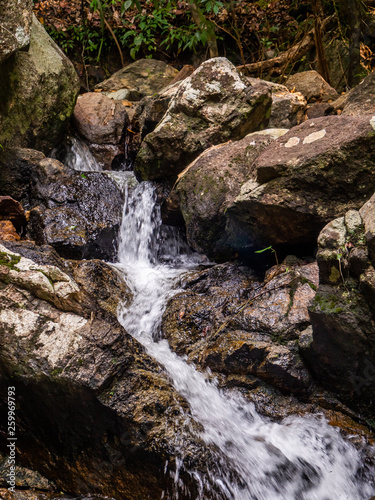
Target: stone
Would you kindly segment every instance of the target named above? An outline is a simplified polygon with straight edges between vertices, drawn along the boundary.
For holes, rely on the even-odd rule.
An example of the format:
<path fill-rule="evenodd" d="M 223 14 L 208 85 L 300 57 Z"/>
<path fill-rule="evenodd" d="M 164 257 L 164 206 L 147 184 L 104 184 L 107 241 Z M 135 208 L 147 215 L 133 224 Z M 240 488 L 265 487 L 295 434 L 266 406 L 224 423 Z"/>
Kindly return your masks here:
<path fill-rule="evenodd" d="M 178 74 L 178 70 L 167 64 L 162 61 L 151 59 L 140 59 L 117 72 L 108 79 L 96 85 L 95 89 L 100 89 L 106 91 L 116 91 L 122 89 L 137 90 L 141 96 L 152 95 L 168 85 L 174 77 Z"/>
<path fill-rule="evenodd" d="M 295 74 L 289 77 L 285 83 L 285 86 L 290 90 L 300 92 L 306 99 L 308 103 L 319 101 L 327 102 L 336 99 L 338 95 L 337 91 L 327 83 L 319 73 L 314 70 L 310 70 Z"/>
<path fill-rule="evenodd" d="M 0 28 L 0 64 L 15 52 L 28 46 L 30 42 L 30 36 L 32 20 L 32 14 L 33 2 L 30 0 L 23 0 L 15 2 L 12 0 L 3 0 L 0 5 L 0 17 L 1 21 Z"/>
<path fill-rule="evenodd" d="M 204 271 L 192 273 L 184 278 L 182 283 L 183 291 L 174 296 L 169 302 L 163 317 L 162 332 L 173 350 L 180 355 L 188 355 L 188 360 L 203 370 L 208 367 L 217 375 L 247 377 L 251 375 L 284 392 L 302 395 L 308 393 L 312 380 L 298 353 L 298 337 L 309 325 L 308 305 L 313 298 L 318 284 L 318 269 L 316 263 L 303 265 L 296 259 L 297 264 L 290 267 L 283 265 L 274 267 L 263 283 L 259 283 L 248 269 L 234 264 L 221 264 Z"/>
<path fill-rule="evenodd" d="M 276 91 L 272 93 L 272 107 L 270 119 L 268 126 L 270 128 L 291 128 L 299 124 L 304 120 L 305 112 L 307 104 L 306 100 L 300 92 L 291 93 L 287 90 Z"/>
<path fill-rule="evenodd" d="M 16 229 L 10 220 L 0 220 L 0 240 L 11 241 L 15 241 L 20 240 L 20 236 L 17 232 Z"/>
<path fill-rule="evenodd" d="M 20 232 L 25 228 L 26 224 L 26 219 L 24 210 L 21 204 L 9 196 L 0 196 L 0 221 L 10 221 L 15 228 Z"/>
<path fill-rule="evenodd" d="M 261 132 L 255 132 L 240 140 L 212 147 L 206 150 L 181 173 L 170 198 L 174 198 L 174 191 L 179 200 L 179 205 L 185 222 L 187 241 L 195 249 L 206 254 L 214 260 L 219 261 L 234 255 L 235 251 L 231 246 L 225 227 L 226 222 L 225 211 L 239 193 L 241 185 L 250 179 L 255 180 L 256 173 L 251 167 L 256 157 L 274 140 L 288 131 L 284 129 L 268 129 Z"/>
<path fill-rule="evenodd" d="M 318 239 L 317 261 L 319 266 L 319 277 L 320 283 L 315 297 L 309 308 L 309 312 L 312 326 L 312 340 L 304 353 L 313 372 L 322 385 L 333 392 L 348 406 L 367 415 L 373 415 L 374 410 L 375 354 L 375 341 L 373 333 L 375 326 L 375 283 L 374 254 L 372 248 L 372 234 L 375 215 L 373 196 L 360 210 L 350 210 L 343 216 L 330 222 L 321 232 Z"/>
<path fill-rule="evenodd" d="M 65 166 L 57 160 L 47 158 L 41 161 L 33 173 L 32 185 L 30 191 L 30 204 L 32 208 L 29 219 L 28 234 L 38 245 L 48 244 L 53 246 L 63 257 L 76 259 L 87 258 L 98 258 L 111 260 L 116 256 L 117 236 L 122 217 L 122 193 L 117 184 L 105 174 L 100 172 L 87 172 L 83 174 L 72 170 Z"/>
<path fill-rule="evenodd" d="M 87 143 L 92 154 L 100 167 L 105 170 L 110 170 L 113 161 L 116 156 L 124 153 L 123 143 L 124 139 L 124 131 L 128 124 L 128 119 L 126 110 L 124 106 L 121 102 L 115 101 L 99 93 L 90 92 L 78 97 L 72 120 L 74 126 L 78 133 Z"/>
<path fill-rule="evenodd" d="M 14 148 L 8 148 L 0 152 L 0 196 L 9 196 L 20 202 L 26 209 L 30 209 L 29 200 L 30 182 L 32 173 L 34 169 L 45 156 L 42 152 L 30 149 Z"/>
<path fill-rule="evenodd" d="M 163 491 L 171 497 L 178 495 L 179 487 L 174 480 L 176 468 L 185 486 L 193 495 L 198 495 L 198 485 L 187 472 L 191 467 L 204 469 L 215 465 L 210 451 L 199 438 L 199 428 L 192 418 L 186 403 L 173 387 L 160 366 L 148 356 L 138 342 L 131 338 L 110 313 L 95 304 L 95 300 L 62 269 L 46 264 L 39 264 L 1 245 L 0 274 L 0 339 L 2 358 L 0 369 L 0 411 L 4 412 L 8 386 L 16 386 L 17 408 L 17 449 L 18 465 L 36 470 L 56 486 L 57 491 L 72 491 L 75 496 L 84 495 L 136 499 L 162 496 Z M 1 437 L 1 445 L 5 448 L 7 438 Z M 39 252 L 34 245 L 34 254 Z"/>
<path fill-rule="evenodd" d="M 256 170 L 256 182 L 250 181 L 243 184 L 240 193 L 226 211 L 227 223 L 227 231 L 232 234 L 234 248 L 242 249 L 262 248 L 271 245 L 298 245 L 313 248 L 320 230 L 331 220 L 342 215 L 350 209 L 358 210 L 374 191 L 373 168 L 375 157 L 372 145 L 374 137 L 373 119 L 371 115 L 359 117 L 337 116 L 323 117 L 307 121 L 291 130 L 268 146 L 256 159 L 252 168 Z"/>
<path fill-rule="evenodd" d="M 362 80 L 362 82 L 349 91 L 346 96 L 342 114 L 350 116 L 361 116 L 364 114 L 375 114 L 375 107 L 374 103 L 375 93 L 375 72 L 372 72 Z"/>
<path fill-rule="evenodd" d="M 319 102 L 311 104 L 307 109 L 306 112 L 307 119 L 312 119 L 317 118 L 322 116 L 326 116 L 332 114 L 337 114 L 335 113 L 334 112 L 334 107 L 332 102 L 332 104 L 328 103 Z"/>
<path fill-rule="evenodd" d="M 270 91 L 266 88 L 255 90 L 226 58 L 214 58 L 205 62 L 189 77 L 181 83 L 176 94 L 171 100 L 167 111 L 154 131 L 148 134 L 143 141 L 135 162 L 135 173 L 143 180 L 165 180 L 172 185 L 179 173 L 206 148 L 230 140 L 239 140 L 249 133 L 266 127 L 269 118 L 271 103 Z"/>
<path fill-rule="evenodd" d="M 48 35 L 37 19 L 33 15 L 29 51 L 18 51 L 2 63 L 0 75 L 0 94 L 2 98 L 0 104 L 0 144 L 13 147 L 34 148 L 48 154 L 62 137 L 65 131 L 74 107 L 79 88 L 79 80 L 72 64 L 64 54 Z"/>

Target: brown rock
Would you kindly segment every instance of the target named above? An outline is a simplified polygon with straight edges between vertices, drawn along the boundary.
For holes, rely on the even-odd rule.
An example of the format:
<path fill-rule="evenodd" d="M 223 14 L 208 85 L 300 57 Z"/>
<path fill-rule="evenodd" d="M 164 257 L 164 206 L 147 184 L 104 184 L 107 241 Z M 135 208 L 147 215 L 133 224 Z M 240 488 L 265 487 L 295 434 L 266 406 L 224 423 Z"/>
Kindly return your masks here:
<path fill-rule="evenodd" d="M 16 229 L 20 232 L 25 227 L 26 223 L 26 219 L 24 209 L 20 203 L 9 196 L 0 196 L 0 221 L 9 220 Z"/>
<path fill-rule="evenodd" d="M 20 240 L 20 236 L 17 232 L 14 226 L 11 221 L 7 220 L 0 220 L 0 240 L 11 241 L 15 241 Z"/>
<path fill-rule="evenodd" d="M 337 91 L 328 84 L 316 70 L 305 71 L 306 72 L 297 73 L 289 77 L 285 84 L 288 89 L 299 92 L 305 97 L 308 103 L 319 101 L 325 102 L 336 99 L 338 95 Z"/>

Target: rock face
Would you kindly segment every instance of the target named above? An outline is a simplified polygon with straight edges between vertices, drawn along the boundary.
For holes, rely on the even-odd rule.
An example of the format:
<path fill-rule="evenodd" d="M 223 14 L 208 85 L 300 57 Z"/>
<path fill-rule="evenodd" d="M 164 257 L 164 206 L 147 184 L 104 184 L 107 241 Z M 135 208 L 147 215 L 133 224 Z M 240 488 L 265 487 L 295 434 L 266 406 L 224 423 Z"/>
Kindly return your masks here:
<path fill-rule="evenodd" d="M 31 209 L 28 230 L 29 236 L 39 244 L 51 244 L 63 257 L 76 259 L 87 258 L 100 258 L 110 260 L 116 255 L 116 239 L 122 215 L 122 195 L 116 183 L 103 173 L 96 172 L 81 174 L 66 167 L 57 160 L 46 158 L 39 163 L 33 172 L 30 200 Z"/>
<path fill-rule="evenodd" d="M 228 218 L 227 229 L 232 235 L 237 248 L 250 248 L 272 245 L 315 245 L 317 236 L 326 223 L 352 208 L 357 209 L 370 197 L 375 188 L 373 177 L 375 156 L 373 148 L 374 134 L 374 122 L 371 115 L 361 117 L 331 116 L 309 120 L 291 130 L 268 146 L 256 159 L 253 167 L 256 171 L 257 182 L 249 181 L 242 186 L 240 193 L 226 212 Z"/>
<path fill-rule="evenodd" d="M 26 209 L 30 208 L 29 201 L 30 182 L 33 171 L 39 163 L 45 156 L 42 152 L 30 149 L 14 148 L 8 148 L 0 153 L 0 196 L 10 196 L 16 200 L 21 202 Z"/>
<path fill-rule="evenodd" d="M 318 282 L 317 264 L 281 266 L 273 268 L 262 285 L 256 281 L 247 268 L 239 268 L 232 264 L 223 264 L 202 272 L 198 272 L 186 277 L 182 283 L 185 290 L 171 300 L 164 314 L 162 331 L 173 349 L 180 355 L 187 354 L 189 360 L 203 369 L 208 367 L 216 373 L 221 373 L 227 376 L 254 376 L 287 393 L 306 394 L 312 382 L 310 375 L 300 358 L 298 350 L 298 338 L 309 324 L 309 319 L 307 306 L 315 294 L 315 289 Z"/>
<path fill-rule="evenodd" d="M 375 107 L 374 103 L 375 93 L 375 72 L 370 73 L 363 81 L 348 92 L 346 96 L 343 112 L 344 115 L 355 116 L 361 116 L 365 114 L 375 113 Z"/>
<path fill-rule="evenodd" d="M 128 118 L 125 108 L 120 101 L 113 100 L 99 93 L 85 93 L 78 98 L 74 111 L 73 118 L 73 123 L 80 136 L 84 138 L 89 145 L 90 150 L 100 167 L 105 170 L 110 170 L 112 162 L 116 156 L 123 154 L 124 130 L 128 124 Z"/>
<path fill-rule="evenodd" d="M 350 210 L 344 216 L 334 220 L 323 229 L 318 238 L 319 249 L 317 257 L 319 265 L 320 283 L 316 296 L 310 308 L 310 315 L 313 331 L 306 345 L 306 356 L 314 373 L 324 386 L 333 390 L 347 404 L 372 418 L 375 410 L 375 285 L 375 254 L 374 250 L 375 232 L 375 197 L 372 197 L 359 211 Z"/>
<path fill-rule="evenodd" d="M 138 176 L 143 179 L 158 180 L 165 179 L 172 184 L 179 173 L 205 149 L 210 146 L 230 140 L 239 140 L 249 133 L 266 127 L 270 113 L 271 102 L 270 91 L 264 88 L 256 90 L 240 75 L 232 64 L 225 58 L 215 58 L 205 62 L 188 78 L 181 83 L 176 94 L 172 99 L 166 113 L 156 129 L 145 137 L 136 159 L 135 170 Z"/>
<path fill-rule="evenodd" d="M 106 91 L 117 91 L 121 89 L 127 89 L 137 91 L 141 98 L 147 95 L 152 95 L 168 85 L 175 77 L 179 71 L 161 61 L 149 59 L 140 59 L 117 72 L 108 79 L 96 85 L 96 88 Z"/>
<path fill-rule="evenodd" d="M 289 77 L 285 84 L 289 90 L 294 90 L 301 93 L 309 103 L 319 101 L 328 102 L 326 101 L 337 99 L 338 95 L 337 91 L 328 84 L 317 71 L 313 70 L 297 73 Z"/>
<path fill-rule="evenodd" d="M 79 81 L 72 64 L 48 35 L 34 15 L 32 23 L 30 45 L 27 52 L 18 51 L 6 60 L 1 66 L 0 79 L 0 94 L 2 98 L 0 102 L 0 144 L 15 147 L 26 147 L 38 149 L 46 153 L 50 152 L 62 135 L 72 114 L 79 87 Z"/>
<path fill-rule="evenodd" d="M 0 17 L 1 21 L 0 30 L 0 64 L 11 55 L 18 50 L 27 46 L 30 42 L 30 36 L 32 17 L 32 8 L 33 2 L 30 0 L 23 0 L 16 2 L 12 0 L 2 0 L 0 7 Z"/>
<path fill-rule="evenodd" d="M 1 350 L 0 377 L 1 411 L 5 411 L 7 386 L 15 386 L 17 398 L 17 465 L 34 468 L 55 484 L 58 489 L 83 494 L 104 495 L 130 499 L 159 498 L 163 492 L 172 497 L 187 498 L 174 481 L 175 463 L 182 453 L 185 466 L 210 463 L 210 457 L 194 434 L 196 426 L 190 417 L 185 401 L 177 394 L 163 374 L 162 370 L 122 328 L 112 314 L 99 307 L 95 299 L 74 281 L 70 274 L 49 262 L 59 263 L 59 258 L 51 252 L 41 251 L 29 245 L 18 244 L 17 253 L 0 245 L 0 338 Z M 181 467 L 179 472 L 189 490 L 197 496 L 194 480 Z M 40 263 L 22 256 L 24 252 L 28 255 L 34 253 Z M 1 443 L 5 450 L 6 442 L 2 434 Z M 164 466 L 169 459 L 168 471 Z"/>
<path fill-rule="evenodd" d="M 212 147 L 202 153 L 180 176 L 175 188 L 175 192 L 179 199 L 179 204 L 185 223 L 188 243 L 197 250 L 216 260 L 222 260 L 232 255 L 235 251 L 231 246 L 225 228 L 226 222 L 225 211 L 239 193 L 241 185 L 250 179 L 255 181 L 256 173 L 252 168 L 252 164 L 261 151 L 274 140 L 288 131 L 283 129 L 271 129 L 247 135 L 243 140 Z M 173 191 L 171 197 L 175 196 Z"/>

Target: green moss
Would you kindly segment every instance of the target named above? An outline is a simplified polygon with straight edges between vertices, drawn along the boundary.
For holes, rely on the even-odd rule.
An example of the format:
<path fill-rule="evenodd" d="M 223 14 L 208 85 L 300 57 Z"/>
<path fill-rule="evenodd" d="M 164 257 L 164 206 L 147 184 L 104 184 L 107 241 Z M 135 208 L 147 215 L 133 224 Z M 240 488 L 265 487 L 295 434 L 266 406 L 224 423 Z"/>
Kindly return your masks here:
<path fill-rule="evenodd" d="M 316 311 L 318 308 L 322 312 L 329 314 L 340 314 L 343 310 L 343 305 L 340 301 L 339 297 L 333 294 L 321 294 L 317 293 L 312 304 L 311 310 Z"/>
<path fill-rule="evenodd" d="M 56 368 L 54 369 L 50 372 L 51 377 L 52 376 L 53 377 L 57 376 L 61 374 L 63 370 L 63 368 Z"/>
<path fill-rule="evenodd" d="M 340 279 L 340 273 L 338 269 L 334 266 L 331 268 L 331 272 L 329 277 L 329 281 L 332 283 L 337 283 Z"/>
<path fill-rule="evenodd" d="M 21 256 L 9 254 L 5 252 L 0 252 L 0 265 L 6 266 L 7 267 L 13 270 L 14 268 L 17 272 L 17 269 L 15 269 L 16 264 L 18 264 L 21 259 Z"/>

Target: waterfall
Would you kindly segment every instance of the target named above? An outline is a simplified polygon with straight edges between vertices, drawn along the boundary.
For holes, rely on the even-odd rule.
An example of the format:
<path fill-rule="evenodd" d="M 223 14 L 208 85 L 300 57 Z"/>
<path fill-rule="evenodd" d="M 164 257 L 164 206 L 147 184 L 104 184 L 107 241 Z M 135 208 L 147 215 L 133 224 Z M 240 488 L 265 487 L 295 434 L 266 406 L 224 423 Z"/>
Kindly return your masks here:
<path fill-rule="evenodd" d="M 194 254 L 176 237 L 163 231 L 155 190 L 151 183 L 141 183 L 126 198 L 120 235 L 117 268 L 123 271 L 126 280 L 134 295 L 133 303 L 128 307 L 122 306 L 118 312 L 119 321 L 130 334 L 145 346 L 148 353 L 162 365 L 179 393 L 188 401 L 192 417 L 202 425 L 203 430 L 200 436 L 216 453 L 220 472 L 213 472 L 205 477 L 197 471 L 189 471 L 206 490 L 197 497 L 203 500 L 220 498 L 242 500 L 366 500 L 375 494 L 375 471 L 367 472 L 371 477 L 363 478 L 359 472 L 363 465 L 359 451 L 339 434 L 339 430 L 327 424 L 322 416 L 289 417 L 278 424 L 257 414 L 254 405 L 245 401 L 240 395 L 226 395 L 206 376 L 172 352 L 166 340 L 160 340 L 159 334 L 162 315 L 168 299 L 173 296 L 176 279 L 181 273 L 193 268 L 200 262 L 200 257 Z M 209 495 L 210 483 L 216 492 Z"/>

